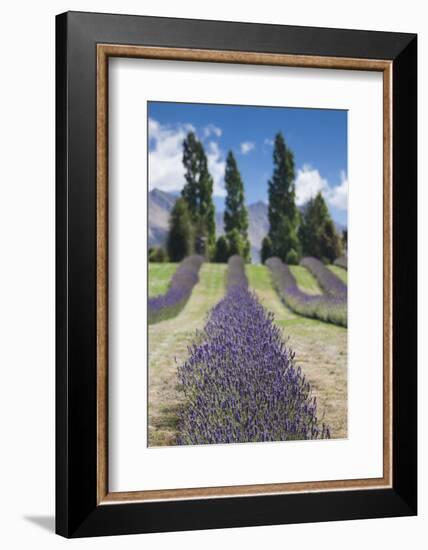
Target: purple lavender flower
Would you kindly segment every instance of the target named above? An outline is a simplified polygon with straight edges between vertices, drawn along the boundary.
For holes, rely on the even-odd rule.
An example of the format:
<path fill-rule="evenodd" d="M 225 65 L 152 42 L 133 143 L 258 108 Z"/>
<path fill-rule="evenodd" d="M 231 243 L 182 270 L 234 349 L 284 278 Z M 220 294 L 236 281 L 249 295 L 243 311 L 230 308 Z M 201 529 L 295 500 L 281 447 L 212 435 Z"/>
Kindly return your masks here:
<path fill-rule="evenodd" d="M 282 262 L 279 258 L 274 257 L 267 260 L 266 265 L 270 269 L 273 283 L 282 301 L 292 310 L 297 313 L 306 317 L 313 318 L 343 326 L 347 326 L 347 299 L 346 286 L 339 279 L 341 286 L 335 280 L 333 285 L 330 281 L 330 289 L 334 289 L 336 293 L 332 292 L 321 295 L 309 295 L 299 289 L 296 280 L 287 265 Z M 329 280 L 328 274 L 323 281 L 326 286 Z M 324 269 L 330 273 L 337 279 L 337 277 L 321 264 Z M 313 262 L 308 263 L 313 266 Z"/>
<path fill-rule="evenodd" d="M 187 401 L 180 414 L 178 444 L 237 443 L 246 442 L 296 440 L 329 437 L 329 428 L 318 421 L 315 401 L 309 384 L 295 363 L 293 351 L 284 344 L 280 330 L 274 323 L 273 314 L 265 311 L 254 294 L 249 291 L 243 260 L 235 255 L 229 261 L 227 277 L 227 294 L 211 311 L 204 329 L 189 350 L 189 357 L 178 369 L 178 377 Z"/>
<path fill-rule="evenodd" d="M 194 286 L 199 281 L 198 273 L 204 259 L 201 256 L 194 255 L 186 258 L 181 262 L 171 279 L 169 287 L 165 294 L 148 299 L 148 323 L 151 324 L 176 316 L 183 308 L 190 296 Z"/>
<path fill-rule="evenodd" d="M 306 257 L 301 260 L 300 264 L 309 270 L 314 276 L 325 293 L 331 296 L 347 298 L 347 285 L 336 275 L 330 270 L 318 259 L 311 257 Z"/>
<path fill-rule="evenodd" d="M 334 261 L 334 265 L 335 265 L 344 269 L 347 270 L 347 255 L 344 255 L 338 258 Z"/>

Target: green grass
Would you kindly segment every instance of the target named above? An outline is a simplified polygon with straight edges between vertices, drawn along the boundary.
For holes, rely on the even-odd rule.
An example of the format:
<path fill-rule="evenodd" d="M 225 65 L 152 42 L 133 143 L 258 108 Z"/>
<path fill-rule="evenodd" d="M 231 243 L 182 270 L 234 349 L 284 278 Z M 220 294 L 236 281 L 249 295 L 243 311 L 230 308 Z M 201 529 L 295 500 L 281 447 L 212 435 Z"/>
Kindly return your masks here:
<path fill-rule="evenodd" d="M 149 263 L 148 283 L 149 291 L 149 297 L 153 297 L 162 294 L 164 294 L 167 290 L 172 276 L 176 270 L 178 265 L 177 263 Z"/>
<path fill-rule="evenodd" d="M 246 264 L 246 273 L 251 289 L 261 291 L 268 291 L 272 290 L 272 284 L 269 276 L 265 276 L 269 273 L 268 272 L 266 267 L 262 265 L 252 264 Z"/>
<path fill-rule="evenodd" d="M 327 267 L 346 284 L 347 284 L 347 271 L 344 269 L 340 267 L 333 265 L 328 265 Z"/>
<path fill-rule="evenodd" d="M 255 291 L 262 305 L 268 310 L 274 313 L 276 323 L 282 326 L 294 325 L 311 326 L 318 321 L 304 317 L 294 313 L 283 304 L 273 286 L 270 273 L 267 267 L 260 265 L 253 265 L 251 264 L 246 266 L 246 272 L 249 282 L 250 289 Z"/>
<path fill-rule="evenodd" d="M 322 291 L 318 284 L 316 280 L 312 275 L 305 267 L 301 266 L 289 266 L 291 271 L 295 278 L 299 289 L 308 294 L 316 295 L 322 294 Z"/>

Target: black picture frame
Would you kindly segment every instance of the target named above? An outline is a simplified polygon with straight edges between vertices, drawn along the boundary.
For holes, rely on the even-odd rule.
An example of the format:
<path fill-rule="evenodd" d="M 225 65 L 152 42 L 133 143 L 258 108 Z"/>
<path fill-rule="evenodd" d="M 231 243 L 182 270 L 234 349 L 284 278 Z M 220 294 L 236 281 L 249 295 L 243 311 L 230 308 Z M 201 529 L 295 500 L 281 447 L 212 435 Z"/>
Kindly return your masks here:
<path fill-rule="evenodd" d="M 342 520 L 415 515 L 417 511 L 417 178 L 417 35 L 410 34 L 165 18 L 72 12 L 57 15 L 56 23 L 56 533 L 66 537 L 76 537 Z M 96 271 L 96 206 L 97 137 L 96 100 L 96 46 L 101 43 L 318 56 L 328 56 L 391 61 L 393 98 L 392 121 L 392 260 L 393 294 L 392 323 L 393 479 L 391 488 L 331 491 L 273 495 L 125 503 L 97 505 L 97 472 Z"/>

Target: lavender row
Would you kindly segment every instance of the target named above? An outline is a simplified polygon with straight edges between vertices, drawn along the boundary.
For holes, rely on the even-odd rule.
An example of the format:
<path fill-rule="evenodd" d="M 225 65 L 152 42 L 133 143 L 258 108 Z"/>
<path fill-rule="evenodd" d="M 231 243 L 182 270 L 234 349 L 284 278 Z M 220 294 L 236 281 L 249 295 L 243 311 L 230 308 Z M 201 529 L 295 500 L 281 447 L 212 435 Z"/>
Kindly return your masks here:
<path fill-rule="evenodd" d="M 273 314 L 265 311 L 253 293 L 249 292 L 244 263 L 241 258 L 234 256 L 229 261 L 226 296 L 212 309 L 204 329 L 189 349 L 189 358 L 178 369 L 179 381 L 184 392 L 186 403 L 180 414 L 178 444 L 184 445 L 191 444 L 232 443 L 330 438 L 329 428 L 318 421 L 316 398 L 312 396 L 310 385 L 295 364 L 294 353 L 283 342 L 280 330 L 274 323 Z"/>
<path fill-rule="evenodd" d="M 325 294 L 335 297 L 347 299 L 347 285 L 336 275 L 330 270 L 318 259 L 311 257 L 306 257 L 301 260 L 300 264 L 309 270 L 316 279 Z"/>
<path fill-rule="evenodd" d="M 199 271 L 204 259 L 197 255 L 193 255 L 186 258 L 181 262 L 171 279 L 169 287 L 165 294 L 148 299 L 148 323 L 153 324 L 163 320 L 171 318 L 175 316 L 181 311 L 191 295 L 193 288 L 199 279 Z"/>
<path fill-rule="evenodd" d="M 290 309 L 299 314 L 310 318 L 314 318 L 342 326 L 347 326 L 347 300 L 346 295 L 336 296 L 326 294 L 320 295 L 309 295 L 299 289 L 295 278 L 291 272 L 290 268 L 279 259 L 275 257 L 266 261 L 266 265 L 270 269 L 273 283 L 281 299 Z"/>
<path fill-rule="evenodd" d="M 245 273 L 245 264 L 242 258 L 238 254 L 230 257 L 228 261 L 227 278 L 227 290 L 229 294 L 234 287 L 238 287 L 242 289 L 248 289 L 248 281 L 247 277 Z"/>
<path fill-rule="evenodd" d="M 343 256 L 341 256 L 334 261 L 334 265 L 335 265 L 344 269 L 347 270 L 347 256 L 345 255 Z"/>

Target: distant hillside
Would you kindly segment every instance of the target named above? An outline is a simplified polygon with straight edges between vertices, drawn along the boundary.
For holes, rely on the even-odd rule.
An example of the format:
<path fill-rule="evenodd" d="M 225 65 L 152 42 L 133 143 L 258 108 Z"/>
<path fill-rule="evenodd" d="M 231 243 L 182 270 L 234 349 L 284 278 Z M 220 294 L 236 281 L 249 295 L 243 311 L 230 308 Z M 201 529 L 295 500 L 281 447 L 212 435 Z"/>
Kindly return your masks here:
<path fill-rule="evenodd" d="M 169 226 L 169 216 L 177 198 L 176 194 L 161 191 L 157 189 L 153 189 L 149 194 L 149 211 L 148 234 L 148 242 L 149 246 L 160 246 L 165 245 Z M 261 246 L 262 241 L 269 229 L 268 218 L 268 207 L 266 203 L 259 201 L 248 206 L 249 216 L 249 237 L 251 245 L 251 254 L 253 263 L 259 263 Z M 224 234 L 223 223 L 223 212 L 216 212 L 216 224 L 217 236 Z M 347 227 L 335 222 L 336 227 L 339 233 Z"/>
<path fill-rule="evenodd" d="M 178 197 L 174 194 L 154 189 L 149 192 L 149 212 L 148 235 L 148 242 L 149 246 L 160 246 L 165 245 L 169 226 L 169 216 L 177 198 Z M 251 245 L 252 257 L 252 262 L 259 262 L 261 245 L 262 240 L 267 233 L 269 228 L 267 217 L 267 205 L 261 201 L 249 205 L 249 236 Z M 216 222 L 217 236 L 224 234 L 223 225 L 223 212 L 216 212 Z"/>
<path fill-rule="evenodd" d="M 149 217 L 148 224 L 148 243 L 149 247 L 154 246 L 160 246 L 165 244 L 169 227 L 169 219 L 170 213 L 175 203 L 177 197 L 173 194 L 161 191 L 157 189 L 153 189 L 149 193 L 148 213 Z"/>

